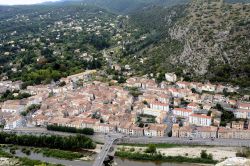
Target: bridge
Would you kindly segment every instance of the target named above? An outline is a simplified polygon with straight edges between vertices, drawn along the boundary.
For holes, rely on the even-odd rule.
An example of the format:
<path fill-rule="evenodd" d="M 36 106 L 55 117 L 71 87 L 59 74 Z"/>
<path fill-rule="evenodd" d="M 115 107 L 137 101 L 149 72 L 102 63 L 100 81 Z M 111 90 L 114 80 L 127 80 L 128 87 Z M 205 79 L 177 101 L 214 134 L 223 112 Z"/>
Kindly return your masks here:
<path fill-rule="evenodd" d="M 110 134 L 112 135 L 107 135 L 106 141 L 104 145 L 103 144 L 102 149 L 101 151 L 95 159 L 94 164 L 93 162 L 93 166 L 102 166 L 104 161 L 105 161 L 105 159 L 107 156 L 114 142 L 115 141 L 123 137 L 121 136 L 123 135 L 115 134 Z"/>

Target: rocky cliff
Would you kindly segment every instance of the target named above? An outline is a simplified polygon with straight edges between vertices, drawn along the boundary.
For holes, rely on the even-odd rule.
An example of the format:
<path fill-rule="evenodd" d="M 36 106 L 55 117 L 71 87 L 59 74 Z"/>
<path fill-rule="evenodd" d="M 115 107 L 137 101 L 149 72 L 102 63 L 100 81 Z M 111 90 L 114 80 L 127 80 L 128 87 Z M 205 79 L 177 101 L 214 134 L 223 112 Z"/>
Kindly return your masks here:
<path fill-rule="evenodd" d="M 174 27 L 169 30 L 170 35 L 172 39 L 176 39 L 182 42 L 184 46 L 183 52 L 178 56 L 172 56 L 171 60 L 173 64 L 185 66 L 184 72 L 193 75 L 203 76 L 205 73 L 209 78 L 218 79 L 222 78 L 218 81 L 223 81 L 227 79 L 236 78 L 242 79 L 249 76 L 249 71 L 247 71 L 249 67 L 250 57 L 250 4 L 228 4 L 220 0 L 193 0 L 187 8 L 187 16 L 178 21 Z M 227 72 L 227 74 L 219 72 Z"/>

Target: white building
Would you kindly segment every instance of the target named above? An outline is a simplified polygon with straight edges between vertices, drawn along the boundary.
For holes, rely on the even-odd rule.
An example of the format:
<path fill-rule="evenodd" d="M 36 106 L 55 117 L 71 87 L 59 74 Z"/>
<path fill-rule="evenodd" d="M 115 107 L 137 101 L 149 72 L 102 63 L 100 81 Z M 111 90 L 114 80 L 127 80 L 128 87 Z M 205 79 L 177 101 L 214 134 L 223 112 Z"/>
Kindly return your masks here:
<path fill-rule="evenodd" d="M 25 106 L 23 104 L 22 106 L 19 100 L 9 100 L 7 101 L 6 101 L 3 103 L 1 111 L 7 113 L 19 113 L 25 110 Z"/>
<path fill-rule="evenodd" d="M 175 116 L 184 117 L 188 117 L 193 113 L 192 110 L 187 109 L 183 108 L 175 108 L 173 109 L 173 113 Z"/>
<path fill-rule="evenodd" d="M 150 103 L 150 107 L 151 109 L 160 110 L 167 111 L 168 113 L 169 109 L 169 105 L 167 104 L 162 103 L 157 101 L 153 101 L 155 102 Z"/>
<path fill-rule="evenodd" d="M 250 119 L 250 110 L 242 109 L 237 109 L 233 112 L 235 117 L 237 118 Z"/>
<path fill-rule="evenodd" d="M 202 87 L 203 92 L 204 91 L 215 92 L 216 89 L 216 85 L 213 85 L 209 83 L 206 84 L 205 83 Z"/>
<path fill-rule="evenodd" d="M 172 82 L 176 82 L 177 81 L 177 77 L 175 73 L 166 73 L 165 76 L 166 81 Z"/>
<path fill-rule="evenodd" d="M 17 128 L 24 127 L 26 124 L 26 122 L 24 118 L 20 116 L 15 116 L 14 118 L 7 120 L 5 125 L 4 128 L 6 130 L 11 130 Z"/>
<path fill-rule="evenodd" d="M 142 111 L 143 114 L 148 115 L 157 116 L 155 117 L 161 116 L 163 112 L 164 112 L 166 111 L 153 109 L 148 108 L 144 108 Z"/>
<path fill-rule="evenodd" d="M 250 110 L 250 103 L 245 103 L 239 102 L 238 104 L 238 108 L 241 109 L 243 109 Z"/>
<path fill-rule="evenodd" d="M 98 125 L 97 123 L 94 127 L 94 132 L 108 133 L 116 131 L 115 130 L 115 126 L 113 125 L 100 123 Z"/>
<path fill-rule="evenodd" d="M 198 114 L 191 114 L 189 117 L 189 123 L 192 124 L 199 126 L 210 126 L 211 124 L 212 118 L 209 116 Z"/>

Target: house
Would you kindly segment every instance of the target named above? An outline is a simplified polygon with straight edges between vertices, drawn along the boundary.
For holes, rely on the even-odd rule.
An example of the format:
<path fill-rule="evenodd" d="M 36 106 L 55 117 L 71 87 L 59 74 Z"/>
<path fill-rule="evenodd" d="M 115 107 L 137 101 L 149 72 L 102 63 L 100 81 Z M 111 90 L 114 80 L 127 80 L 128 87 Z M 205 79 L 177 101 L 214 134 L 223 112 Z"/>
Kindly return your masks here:
<path fill-rule="evenodd" d="M 204 104 L 203 106 L 203 110 L 204 109 L 209 111 L 212 107 L 214 105 L 210 104 Z"/>
<path fill-rule="evenodd" d="M 132 77 L 126 80 L 126 86 L 131 87 L 136 87 L 141 88 L 142 87 L 142 83 L 140 82 L 140 78 L 138 77 Z"/>
<path fill-rule="evenodd" d="M 192 110 L 183 108 L 174 108 L 173 110 L 173 114 L 176 116 L 188 118 L 193 112 Z"/>
<path fill-rule="evenodd" d="M 244 130 L 234 129 L 222 127 L 220 127 L 218 131 L 218 138 L 225 139 L 250 139 L 250 130 Z"/>
<path fill-rule="evenodd" d="M 26 105 L 22 104 L 21 100 L 8 100 L 3 103 L 1 111 L 4 112 L 9 113 L 7 112 L 12 113 L 19 113 L 25 110 L 25 106 Z"/>
<path fill-rule="evenodd" d="M 222 102 L 226 102 L 227 100 L 227 98 L 223 95 L 219 94 L 215 94 L 214 97 L 213 102 L 215 103 Z"/>
<path fill-rule="evenodd" d="M 200 95 L 198 94 L 191 94 L 186 96 L 185 95 L 184 100 L 190 102 L 195 102 L 195 103 L 199 102 L 200 98 Z"/>
<path fill-rule="evenodd" d="M 128 135 L 132 135 L 133 131 L 132 133 L 132 129 L 131 131 L 130 128 L 132 125 L 132 123 L 130 122 L 120 122 L 120 123 L 117 127 L 117 131 L 123 134 Z"/>
<path fill-rule="evenodd" d="M 232 124 L 232 129 L 234 129 L 243 130 L 244 128 L 244 121 L 233 121 Z"/>
<path fill-rule="evenodd" d="M 173 124 L 172 129 L 172 137 L 177 137 L 178 139 L 179 135 L 179 127 L 180 129 L 179 124 Z"/>
<path fill-rule="evenodd" d="M 115 125 L 101 123 L 97 123 L 94 127 L 94 132 L 107 133 L 113 132 L 117 130 L 116 129 Z"/>
<path fill-rule="evenodd" d="M 180 95 L 180 97 L 186 98 L 184 97 L 194 94 L 191 92 L 193 91 L 187 88 L 184 89 L 178 89 L 178 91 Z"/>
<path fill-rule="evenodd" d="M 225 86 L 224 86 L 220 84 L 218 85 L 217 85 L 216 89 L 216 93 L 223 93 L 225 89 Z"/>
<path fill-rule="evenodd" d="M 177 77 L 175 73 L 165 73 L 165 77 L 166 81 L 171 82 L 176 82 L 177 81 Z"/>
<path fill-rule="evenodd" d="M 77 74 L 68 76 L 67 79 L 68 81 L 66 83 L 72 82 L 76 82 L 80 80 L 83 80 L 84 82 L 89 81 L 91 80 L 93 76 L 96 72 L 96 70 L 85 70 L 87 71 Z"/>
<path fill-rule="evenodd" d="M 191 103 L 187 105 L 187 108 L 193 111 L 201 109 L 200 108 L 200 106 L 198 104 L 194 103 Z"/>
<path fill-rule="evenodd" d="M 184 127 L 180 127 L 179 129 L 179 133 L 178 136 L 179 134 L 179 138 L 188 138 L 193 137 L 193 130 L 191 126 L 182 126 Z"/>
<path fill-rule="evenodd" d="M 189 82 L 185 82 L 180 81 L 176 82 L 176 85 L 180 88 L 188 88 L 190 84 Z"/>
<path fill-rule="evenodd" d="M 48 85 L 37 85 L 35 86 L 27 86 L 27 93 L 31 94 L 32 95 L 42 94 L 41 93 L 43 94 L 46 93 L 48 94 L 53 91 L 51 89 Z"/>
<path fill-rule="evenodd" d="M 244 109 L 237 109 L 233 111 L 235 117 L 238 118 L 246 119 L 250 119 L 250 110 Z"/>
<path fill-rule="evenodd" d="M 152 137 L 164 137 L 166 133 L 167 125 L 165 124 L 149 124 L 149 126 L 145 128 L 144 127 L 144 132 L 145 136 Z"/>
<path fill-rule="evenodd" d="M 48 120 L 50 119 L 46 116 L 42 114 L 37 114 L 39 115 L 32 115 L 32 124 L 35 126 L 44 126 L 44 127 L 48 125 Z"/>
<path fill-rule="evenodd" d="M 202 86 L 202 91 L 215 92 L 216 88 L 216 85 L 213 85 L 209 83 L 205 84 Z"/>
<path fill-rule="evenodd" d="M 142 82 L 142 89 L 146 90 L 147 89 L 153 89 L 157 88 L 158 85 L 157 84 L 155 81 L 156 80 L 146 79 L 142 79 L 141 84 Z"/>
<path fill-rule="evenodd" d="M 196 127 L 194 131 L 195 134 L 193 135 L 197 138 L 217 138 L 217 132 L 218 128 L 213 126 L 204 126 L 200 127 Z"/>
<path fill-rule="evenodd" d="M 44 97 L 41 95 L 35 95 L 37 96 L 32 96 L 28 98 L 27 99 L 27 106 L 33 105 L 37 105 L 41 103 L 43 101 Z"/>
<path fill-rule="evenodd" d="M 181 99 L 179 98 L 174 98 L 174 105 L 175 107 L 179 107 L 181 104 Z"/>
<path fill-rule="evenodd" d="M 236 100 L 228 100 L 227 103 L 231 105 L 233 107 L 235 107 L 237 103 Z"/>
<path fill-rule="evenodd" d="M 71 119 L 69 118 L 57 117 L 55 117 L 51 119 L 48 121 L 49 126 L 50 125 L 56 125 L 61 126 L 72 127 L 74 126 L 69 126 L 69 125 L 71 121 Z"/>
<path fill-rule="evenodd" d="M 167 113 L 165 111 L 161 110 L 152 109 L 148 108 L 144 108 L 141 113 L 148 115 L 157 116 L 155 117 L 160 116 L 161 116 L 163 112 Z"/>
<path fill-rule="evenodd" d="M 170 97 L 168 95 L 164 94 L 161 94 L 157 96 L 157 100 L 162 103 L 169 104 Z"/>
<path fill-rule="evenodd" d="M 19 115 L 17 115 L 7 120 L 6 121 L 4 128 L 6 130 L 11 130 L 17 128 L 24 127 L 26 126 L 26 122 L 25 118 Z"/>
<path fill-rule="evenodd" d="M 150 103 L 150 108 L 156 110 L 162 110 L 168 112 L 169 110 L 169 105 L 164 103 L 162 103 L 158 101 L 154 101 Z"/>
<path fill-rule="evenodd" d="M 185 97 L 177 90 L 179 89 L 173 88 L 169 88 L 168 90 L 172 96 L 172 97 L 176 98 L 180 98 Z"/>
<path fill-rule="evenodd" d="M 189 123 L 192 124 L 199 126 L 210 126 L 212 122 L 212 118 L 210 116 L 199 114 L 191 114 L 189 117 Z"/>
<path fill-rule="evenodd" d="M 135 125 L 131 125 L 130 130 L 132 134 L 130 135 L 138 137 L 144 136 L 144 129 L 136 126 Z"/>
<path fill-rule="evenodd" d="M 221 120 L 221 118 L 214 118 L 213 121 L 213 125 L 216 126 L 220 126 Z"/>
<path fill-rule="evenodd" d="M 250 110 L 250 103 L 247 103 L 239 102 L 237 105 L 239 109 L 243 109 Z"/>

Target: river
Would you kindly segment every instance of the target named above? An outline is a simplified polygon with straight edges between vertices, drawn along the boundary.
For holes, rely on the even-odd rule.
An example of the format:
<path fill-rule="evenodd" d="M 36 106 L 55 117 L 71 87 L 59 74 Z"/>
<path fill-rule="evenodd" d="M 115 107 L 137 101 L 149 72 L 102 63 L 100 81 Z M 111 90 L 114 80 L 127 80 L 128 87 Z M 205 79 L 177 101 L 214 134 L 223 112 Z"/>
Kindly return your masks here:
<path fill-rule="evenodd" d="M 112 165 L 116 166 L 114 165 L 121 166 L 202 166 L 198 164 L 188 163 L 179 163 L 181 164 L 173 163 L 169 163 L 163 162 L 165 163 L 158 162 L 142 161 L 135 161 L 126 159 L 116 158 L 114 160 L 114 164 Z"/>
<path fill-rule="evenodd" d="M 33 160 L 38 160 L 43 161 L 48 163 L 59 164 L 67 166 L 92 166 L 93 162 L 94 161 L 85 161 L 75 160 L 71 161 L 69 160 L 59 159 L 52 157 L 48 157 L 44 156 L 40 153 L 36 153 L 32 152 L 28 155 L 24 154 L 21 150 L 16 150 L 16 152 L 15 156 L 20 157 L 26 157 Z M 113 166 L 200 166 L 199 164 L 195 164 L 185 163 L 181 164 L 173 163 L 167 163 L 144 161 L 136 161 L 125 159 L 117 158 L 117 157 L 114 159 Z M 5 149 L 5 150 L 9 152 L 9 150 Z"/>

